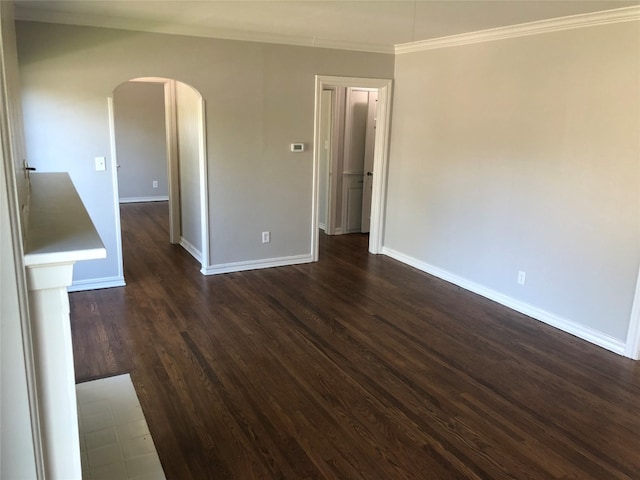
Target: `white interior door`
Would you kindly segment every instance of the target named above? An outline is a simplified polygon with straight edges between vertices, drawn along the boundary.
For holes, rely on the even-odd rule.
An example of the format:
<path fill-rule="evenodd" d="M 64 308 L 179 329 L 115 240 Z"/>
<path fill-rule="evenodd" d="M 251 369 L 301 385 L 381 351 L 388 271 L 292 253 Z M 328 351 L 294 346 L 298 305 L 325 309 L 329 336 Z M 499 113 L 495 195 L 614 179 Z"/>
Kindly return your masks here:
<path fill-rule="evenodd" d="M 362 179 L 363 192 L 362 195 L 361 220 L 361 233 L 368 233 L 370 229 L 371 217 L 371 207 L 373 183 L 373 173 L 375 145 L 376 118 L 378 95 L 378 91 L 370 91 L 368 97 L 368 105 L 364 155 L 364 165 Z"/>
<path fill-rule="evenodd" d="M 368 108 L 369 91 L 355 88 L 347 88 L 346 99 L 344 146 L 343 181 L 343 233 L 353 233 L 361 231 L 362 208 L 363 198 L 363 179 Z"/>
<path fill-rule="evenodd" d="M 330 212 L 331 186 L 330 178 L 331 174 L 331 133 L 333 92 L 330 90 L 323 90 L 321 104 L 320 148 L 319 167 L 319 202 L 318 207 L 319 223 L 319 227 L 327 233 L 331 231 L 332 224 Z"/>

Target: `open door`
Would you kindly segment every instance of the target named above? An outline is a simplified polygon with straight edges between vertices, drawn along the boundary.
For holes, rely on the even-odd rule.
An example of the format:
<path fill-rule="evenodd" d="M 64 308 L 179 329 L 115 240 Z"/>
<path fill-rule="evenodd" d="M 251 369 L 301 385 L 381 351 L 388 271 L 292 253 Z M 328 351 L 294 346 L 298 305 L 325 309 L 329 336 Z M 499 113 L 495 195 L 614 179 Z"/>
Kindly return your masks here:
<path fill-rule="evenodd" d="M 332 141 L 331 129 L 333 112 L 333 99 L 335 94 L 335 90 L 327 89 L 322 92 L 320 137 L 319 180 L 319 228 L 328 234 L 333 233 L 333 223 L 332 215 L 328 214 L 333 210 L 332 203 L 332 194 L 333 190 L 331 180 L 333 176 L 332 167 L 332 153 L 331 149 Z"/>
<path fill-rule="evenodd" d="M 364 154 L 364 164 L 362 180 L 363 189 L 362 200 L 361 229 L 362 234 L 370 232 L 371 212 L 371 206 L 373 186 L 373 177 L 375 145 L 376 117 L 377 113 L 378 91 L 369 91 Z"/>

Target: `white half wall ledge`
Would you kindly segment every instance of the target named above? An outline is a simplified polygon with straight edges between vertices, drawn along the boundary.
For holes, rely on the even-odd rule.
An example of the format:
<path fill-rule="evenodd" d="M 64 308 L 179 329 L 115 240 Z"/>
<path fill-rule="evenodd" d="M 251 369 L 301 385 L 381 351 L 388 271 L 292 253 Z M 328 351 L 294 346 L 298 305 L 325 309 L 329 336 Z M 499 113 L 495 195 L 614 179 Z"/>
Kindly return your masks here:
<path fill-rule="evenodd" d="M 301 255 L 281 257 L 249 261 L 245 261 L 221 264 L 207 266 L 200 271 L 205 275 L 212 275 L 260 269 L 295 265 L 313 262 L 313 257 L 311 253 Z"/>
<path fill-rule="evenodd" d="M 478 31 L 395 45 L 395 54 L 405 54 L 442 48 L 507 39 L 579 28 L 640 20 L 640 5 L 622 8 L 550 19 Z"/>
<path fill-rule="evenodd" d="M 26 268 L 28 296 L 32 333 L 36 354 L 35 372 L 37 381 L 37 407 L 43 427 L 42 444 L 46 478 L 81 478 L 82 474 L 75 383 L 69 301 L 67 290 L 72 282 L 74 264 L 78 261 L 106 258 L 106 249 L 82 202 L 68 173 L 39 173 L 29 175 L 31 187 L 29 200 L 24 261 Z"/>
<path fill-rule="evenodd" d="M 511 309 L 570 334 L 622 356 L 625 356 L 626 344 L 622 341 L 592 328 L 561 317 L 529 304 L 515 299 L 437 267 L 387 247 L 382 247 L 382 254 L 443 280 L 496 302 Z"/>
<path fill-rule="evenodd" d="M 101 289 L 126 286 L 124 277 L 120 276 L 108 277 L 95 279 L 79 280 L 73 282 L 67 289 L 68 293 Z"/>

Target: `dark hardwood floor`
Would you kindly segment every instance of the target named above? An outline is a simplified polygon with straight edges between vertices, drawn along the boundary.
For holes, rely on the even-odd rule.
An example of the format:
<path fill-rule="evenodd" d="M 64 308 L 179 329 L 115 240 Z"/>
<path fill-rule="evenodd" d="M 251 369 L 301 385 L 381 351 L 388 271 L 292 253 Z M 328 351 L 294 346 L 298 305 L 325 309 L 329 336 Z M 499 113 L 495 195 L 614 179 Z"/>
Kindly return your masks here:
<path fill-rule="evenodd" d="M 169 244 L 166 203 L 122 205 L 126 287 L 70 294 L 77 381 L 130 372 L 165 470 L 169 480 L 202 479 L 558 479 L 640 479 L 640 365 L 387 258 L 367 254 L 365 235 L 321 237 L 321 261 L 317 263 L 206 277 L 199 273 L 199 264 L 180 247 Z"/>

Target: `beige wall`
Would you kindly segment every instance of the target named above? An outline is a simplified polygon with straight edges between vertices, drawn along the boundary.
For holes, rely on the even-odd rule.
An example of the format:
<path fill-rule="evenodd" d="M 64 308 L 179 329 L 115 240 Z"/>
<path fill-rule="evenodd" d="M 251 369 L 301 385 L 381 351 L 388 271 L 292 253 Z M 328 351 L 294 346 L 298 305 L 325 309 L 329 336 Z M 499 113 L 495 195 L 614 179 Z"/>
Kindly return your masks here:
<path fill-rule="evenodd" d="M 150 76 L 172 78 L 192 86 L 201 93 L 206 103 L 207 139 L 209 178 L 211 264 L 276 258 L 310 253 L 312 185 L 312 148 L 301 154 L 288 152 L 291 142 L 313 143 L 315 74 L 391 78 L 395 59 L 390 55 L 210 39 L 18 21 L 18 46 L 28 153 L 40 170 L 68 170 L 108 250 L 107 260 L 86 262 L 76 267 L 74 280 L 107 278 L 117 275 L 115 221 L 110 174 L 93 170 L 94 156 L 110 156 L 107 98 L 116 86 L 133 78 Z M 260 231 L 272 231 L 271 243 L 262 245 Z"/>
<path fill-rule="evenodd" d="M 395 87 L 388 194 L 385 247 L 493 291 L 623 341 L 626 336 L 639 262 L 640 134 L 640 31 L 638 22 L 586 28 L 396 56 Z M 527 273 L 525 287 L 516 283 L 519 269 Z"/>

